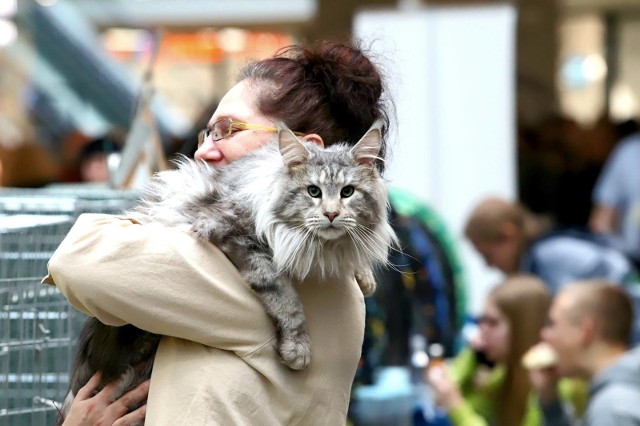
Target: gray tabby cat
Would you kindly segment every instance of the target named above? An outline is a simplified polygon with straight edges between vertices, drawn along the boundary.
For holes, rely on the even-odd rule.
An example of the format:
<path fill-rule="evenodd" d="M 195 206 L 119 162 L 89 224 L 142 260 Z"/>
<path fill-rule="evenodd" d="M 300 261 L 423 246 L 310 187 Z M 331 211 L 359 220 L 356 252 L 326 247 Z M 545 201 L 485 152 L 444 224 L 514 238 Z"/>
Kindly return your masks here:
<path fill-rule="evenodd" d="M 303 307 L 293 283 L 311 275 L 320 278 L 355 276 L 365 296 L 376 290 L 372 270 L 376 264 L 386 264 L 389 246 L 396 243 L 396 237 L 387 220 L 387 197 L 386 186 L 375 165 L 381 144 L 381 135 L 377 122 L 355 146 L 336 144 L 324 149 L 312 143 L 302 142 L 289 130 L 281 127 L 275 141 L 221 168 L 185 158 L 179 162 L 177 169 L 158 173 L 146 190 L 142 202 L 128 216 L 142 223 L 157 222 L 191 231 L 220 248 L 236 266 L 244 279 L 260 297 L 277 330 L 277 349 L 284 363 L 295 371 L 307 367 L 311 356 L 309 337 L 306 330 Z M 88 320 L 80 337 L 76 366 L 72 377 L 71 392 L 75 395 L 95 371 L 101 371 L 104 384 L 128 371 L 134 376 L 123 384 L 123 393 L 148 377 L 159 336 L 128 326 L 118 328 L 107 326 L 92 318 Z"/>

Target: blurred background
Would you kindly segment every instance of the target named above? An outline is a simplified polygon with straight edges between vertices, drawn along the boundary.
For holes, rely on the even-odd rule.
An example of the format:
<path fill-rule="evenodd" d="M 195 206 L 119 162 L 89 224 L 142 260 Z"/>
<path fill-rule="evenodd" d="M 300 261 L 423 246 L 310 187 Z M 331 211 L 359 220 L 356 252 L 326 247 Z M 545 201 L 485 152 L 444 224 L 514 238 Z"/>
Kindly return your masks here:
<path fill-rule="evenodd" d="M 195 151 L 197 131 L 204 127 L 222 95 L 230 88 L 235 71 L 249 60 L 263 58 L 282 46 L 305 40 L 358 38 L 370 49 L 387 76 L 397 113 L 388 178 L 398 213 L 413 221 L 438 244 L 437 269 L 424 268 L 437 255 L 414 252 L 413 260 L 426 256 L 415 269 L 433 277 L 436 269 L 446 274 L 442 281 L 448 310 L 442 314 L 432 279 L 404 330 L 413 329 L 415 322 L 433 324 L 428 339 L 443 341 L 452 353 L 467 316 L 478 313 L 487 290 L 498 281 L 498 272 L 488 269 L 462 238 L 462 226 L 473 204 L 490 194 L 519 200 L 534 212 L 546 215 L 565 226 L 585 226 L 591 210 L 591 191 L 610 152 L 622 138 L 637 131 L 640 109 L 640 0 L 522 0 L 507 2 L 460 0 L 232 0 L 0 0 L 0 187 L 4 187 L 2 213 L 42 213 L 75 216 L 82 211 L 117 211 L 136 197 L 128 192 L 145 180 L 132 172 L 115 183 L 112 176 L 120 163 L 135 169 L 139 155 L 151 173 L 160 159 Z M 5 262 L 3 279 L 36 276 L 46 263 L 46 249 L 12 248 L 12 253 L 43 252 L 39 263 L 10 274 Z M 40 233 L 6 221 L 4 244 L 22 242 Z M 397 357 L 407 356 L 410 338 L 403 337 Z M 379 333 L 383 323 L 372 314 L 371 329 Z M 7 293 L 8 302 L 18 311 L 16 298 Z M 44 193 L 49 204 L 32 201 Z M 0 388 L 11 381 L 5 373 Z M 51 231 L 60 237 L 67 228 Z"/>
<path fill-rule="evenodd" d="M 141 95 L 144 72 L 153 64 L 153 91 L 151 106 L 162 148 L 167 157 L 179 151 L 188 154 L 195 148 L 195 133 L 204 126 L 239 65 L 300 40 L 358 37 L 374 50 L 390 81 L 399 117 L 389 177 L 391 184 L 411 191 L 442 214 L 455 235 L 474 200 L 489 192 L 518 197 L 535 212 L 549 213 L 565 224 L 585 224 L 590 210 L 590 191 L 606 157 L 619 139 L 635 129 L 640 97 L 640 51 L 640 0 L 523 0 L 518 2 L 385 0 L 346 0 L 336 4 L 314 0 L 236 1 L 232 4 L 215 0 L 1 0 L 0 5 L 0 159 L 3 169 L 1 187 L 39 187 L 52 183 L 99 179 L 82 175 L 81 162 L 95 151 L 120 149 L 130 129 Z"/>

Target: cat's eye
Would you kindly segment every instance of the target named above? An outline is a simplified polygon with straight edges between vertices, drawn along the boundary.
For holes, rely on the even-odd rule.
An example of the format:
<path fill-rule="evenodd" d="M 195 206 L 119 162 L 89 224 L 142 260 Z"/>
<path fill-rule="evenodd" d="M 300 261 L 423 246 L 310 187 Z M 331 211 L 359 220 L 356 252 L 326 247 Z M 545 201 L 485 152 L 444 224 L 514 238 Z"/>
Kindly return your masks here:
<path fill-rule="evenodd" d="M 320 197 L 322 193 L 321 189 L 317 186 L 313 185 L 309 185 L 311 186 L 308 186 L 308 192 L 310 196 L 314 198 L 318 198 Z"/>
<path fill-rule="evenodd" d="M 353 195 L 354 191 L 354 187 L 350 185 L 346 185 L 348 186 L 343 187 L 340 194 L 342 198 L 347 198 Z"/>

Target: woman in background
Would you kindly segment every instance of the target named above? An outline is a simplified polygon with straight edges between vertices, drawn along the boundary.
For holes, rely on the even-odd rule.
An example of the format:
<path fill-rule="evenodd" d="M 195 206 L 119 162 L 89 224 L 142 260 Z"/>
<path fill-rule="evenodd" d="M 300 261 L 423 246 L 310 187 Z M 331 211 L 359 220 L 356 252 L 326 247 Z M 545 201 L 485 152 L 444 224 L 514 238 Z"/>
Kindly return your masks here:
<path fill-rule="evenodd" d="M 542 417 L 530 384 L 528 372 L 522 364 L 522 356 L 539 341 L 551 301 L 551 297 L 544 283 L 537 278 L 525 275 L 514 275 L 492 289 L 487 298 L 479 322 L 479 338 L 474 348 L 465 349 L 455 358 L 450 367 L 428 369 L 427 380 L 434 389 L 436 403 L 448 412 L 454 426 L 482 426 L 492 424 L 502 426 L 532 426 L 541 424 Z M 565 382 L 562 386 L 563 397 L 582 409 L 585 399 L 584 388 L 574 382 Z M 491 368 L 477 361 L 476 351 L 480 351 L 496 366 Z"/>

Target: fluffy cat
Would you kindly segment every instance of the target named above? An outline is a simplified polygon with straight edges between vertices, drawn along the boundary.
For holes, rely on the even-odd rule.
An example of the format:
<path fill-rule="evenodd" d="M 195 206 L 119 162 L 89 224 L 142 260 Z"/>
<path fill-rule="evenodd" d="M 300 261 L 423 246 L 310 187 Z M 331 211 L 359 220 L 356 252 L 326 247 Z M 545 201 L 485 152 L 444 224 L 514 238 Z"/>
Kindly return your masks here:
<path fill-rule="evenodd" d="M 354 276 L 366 296 L 376 289 L 371 267 L 387 262 L 388 249 L 396 242 L 396 237 L 387 220 L 387 199 L 386 186 L 375 165 L 381 144 L 381 135 L 377 122 L 354 147 L 338 143 L 323 150 L 315 144 L 300 141 L 290 130 L 280 126 L 276 140 L 220 169 L 204 163 L 183 158 L 175 170 L 158 173 L 146 189 L 142 201 L 128 216 L 142 223 L 157 222 L 191 231 L 220 248 L 236 266 L 245 280 L 260 297 L 277 330 L 277 348 L 282 361 L 292 369 L 299 370 L 308 366 L 311 355 L 303 308 L 294 287 L 294 282 L 313 275 L 320 278 Z M 160 337 L 132 326 L 110 327 L 90 317 L 81 333 L 70 388 L 70 398 L 86 383 L 95 371 L 101 371 L 104 385 L 128 372 L 130 377 L 122 381 L 122 393 L 149 377 L 153 359 Z"/>

